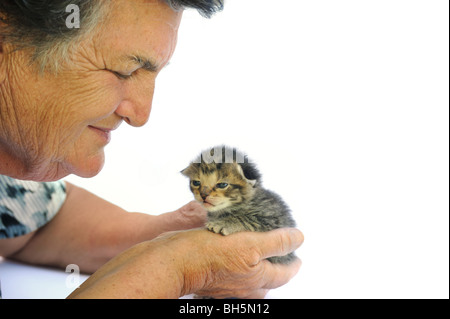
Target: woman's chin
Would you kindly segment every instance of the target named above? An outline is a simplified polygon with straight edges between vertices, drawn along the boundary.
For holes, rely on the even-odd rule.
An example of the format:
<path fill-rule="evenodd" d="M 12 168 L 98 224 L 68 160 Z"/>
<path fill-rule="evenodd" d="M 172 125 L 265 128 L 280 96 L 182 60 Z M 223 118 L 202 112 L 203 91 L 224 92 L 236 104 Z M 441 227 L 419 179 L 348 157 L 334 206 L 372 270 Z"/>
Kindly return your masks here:
<path fill-rule="evenodd" d="M 70 174 L 73 174 L 83 178 L 90 178 L 95 176 L 99 174 L 104 167 L 105 159 L 104 152 L 101 152 L 95 156 L 91 156 L 83 161 L 78 161 L 71 165 L 70 171 L 71 170 Z"/>

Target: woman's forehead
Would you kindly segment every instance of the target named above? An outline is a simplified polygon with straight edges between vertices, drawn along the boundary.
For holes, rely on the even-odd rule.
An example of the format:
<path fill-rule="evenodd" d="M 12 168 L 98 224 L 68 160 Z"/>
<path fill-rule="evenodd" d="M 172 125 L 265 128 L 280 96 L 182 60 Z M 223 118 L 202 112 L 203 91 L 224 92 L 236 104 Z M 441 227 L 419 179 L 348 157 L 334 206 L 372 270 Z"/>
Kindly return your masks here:
<path fill-rule="evenodd" d="M 114 56 L 117 62 L 139 64 L 147 69 L 158 69 L 163 64 L 167 63 L 172 55 L 176 45 L 178 28 L 181 20 L 182 13 L 172 10 L 168 5 L 161 1 L 131 1 L 119 0 L 112 5 L 111 11 L 106 20 L 102 25 L 96 37 L 96 50 L 104 51 L 103 54 Z"/>

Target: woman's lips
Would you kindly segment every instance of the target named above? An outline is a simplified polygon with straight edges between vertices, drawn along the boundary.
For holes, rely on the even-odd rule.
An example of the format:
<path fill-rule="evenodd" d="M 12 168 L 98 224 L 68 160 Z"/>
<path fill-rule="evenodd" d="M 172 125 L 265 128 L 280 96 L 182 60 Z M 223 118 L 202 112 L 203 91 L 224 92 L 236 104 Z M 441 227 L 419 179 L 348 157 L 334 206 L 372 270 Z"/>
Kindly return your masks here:
<path fill-rule="evenodd" d="M 109 124 L 105 124 L 105 126 L 101 126 L 100 122 L 98 126 L 90 125 L 87 127 L 90 129 L 94 132 L 102 139 L 106 146 L 111 140 L 111 132 L 117 129 L 118 129 L 122 122 L 122 120 L 118 120 L 120 121 L 110 122 Z"/>
<path fill-rule="evenodd" d="M 108 144 L 111 140 L 111 133 L 112 129 L 103 128 L 99 127 L 92 126 L 88 126 L 89 130 L 90 129 L 94 132 L 101 138 L 104 140 L 105 144 Z"/>

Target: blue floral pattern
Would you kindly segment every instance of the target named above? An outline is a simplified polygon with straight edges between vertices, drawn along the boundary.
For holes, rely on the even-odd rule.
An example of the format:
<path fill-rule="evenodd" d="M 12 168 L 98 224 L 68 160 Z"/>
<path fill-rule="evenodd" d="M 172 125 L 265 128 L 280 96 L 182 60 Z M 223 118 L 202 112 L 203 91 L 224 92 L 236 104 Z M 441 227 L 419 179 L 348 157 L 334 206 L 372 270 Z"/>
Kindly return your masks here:
<path fill-rule="evenodd" d="M 60 209 L 66 198 L 66 187 L 63 181 L 43 183 L 39 182 L 23 181 L 0 175 L 0 239 L 11 238 L 22 236 L 34 231 L 48 223 L 57 213 Z"/>

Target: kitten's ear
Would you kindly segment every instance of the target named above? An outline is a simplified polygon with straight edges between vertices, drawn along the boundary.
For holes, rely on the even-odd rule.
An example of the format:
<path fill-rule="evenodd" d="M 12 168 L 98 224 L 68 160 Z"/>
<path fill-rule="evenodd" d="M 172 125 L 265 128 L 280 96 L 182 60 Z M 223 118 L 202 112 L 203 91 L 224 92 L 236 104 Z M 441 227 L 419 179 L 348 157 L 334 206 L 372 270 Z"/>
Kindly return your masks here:
<path fill-rule="evenodd" d="M 257 180 L 251 180 L 246 178 L 242 168 L 240 164 L 234 163 L 235 166 L 237 170 L 244 180 L 248 182 L 252 187 L 256 187 L 255 186 L 257 182 Z"/>
<path fill-rule="evenodd" d="M 253 187 L 255 187 L 255 186 L 257 182 L 257 180 L 248 180 L 247 178 L 247 182 Z"/>
<path fill-rule="evenodd" d="M 183 175 L 189 178 L 193 178 L 192 177 L 197 175 L 198 173 L 198 169 L 197 164 L 195 164 L 191 163 L 191 164 L 180 172 Z"/>
<path fill-rule="evenodd" d="M 189 167 L 187 167 L 181 171 L 180 172 L 181 174 L 187 177 L 188 177 L 188 171 Z"/>

